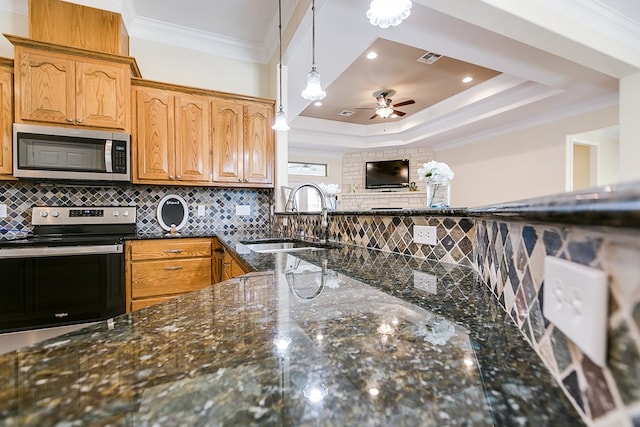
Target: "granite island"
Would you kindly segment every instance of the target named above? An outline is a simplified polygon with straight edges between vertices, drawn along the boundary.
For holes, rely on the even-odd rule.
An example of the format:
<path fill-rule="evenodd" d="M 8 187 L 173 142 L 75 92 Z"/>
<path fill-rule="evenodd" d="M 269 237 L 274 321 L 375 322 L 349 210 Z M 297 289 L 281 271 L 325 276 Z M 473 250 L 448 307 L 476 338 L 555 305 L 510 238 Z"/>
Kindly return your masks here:
<path fill-rule="evenodd" d="M 471 268 L 347 245 L 335 249 L 263 254 L 242 250 L 243 235 L 228 233 L 218 237 L 256 272 L 179 297 L 169 302 L 139 310 L 0 357 L 0 425 L 382 425 L 407 426 L 424 425 L 581 425 L 582 421 L 547 370 Z M 416 286 L 415 276 L 426 278 Z"/>

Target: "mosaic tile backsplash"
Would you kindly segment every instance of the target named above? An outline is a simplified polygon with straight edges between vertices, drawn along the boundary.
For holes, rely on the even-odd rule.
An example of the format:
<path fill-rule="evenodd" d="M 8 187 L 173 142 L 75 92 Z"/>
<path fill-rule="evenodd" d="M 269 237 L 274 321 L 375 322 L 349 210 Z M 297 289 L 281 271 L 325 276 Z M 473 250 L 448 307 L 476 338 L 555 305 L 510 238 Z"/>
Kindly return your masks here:
<path fill-rule="evenodd" d="M 10 238 L 22 235 L 31 231 L 31 208 L 35 205 L 41 206 L 54 205 L 60 206 L 81 205 L 95 206 L 118 205 L 137 206 L 137 229 L 139 233 L 154 233 L 163 231 L 156 219 L 156 211 L 159 201 L 168 194 L 176 194 L 182 196 L 190 207 L 189 220 L 184 229 L 185 232 L 257 228 L 269 227 L 273 191 L 269 189 L 238 189 L 195 187 L 144 186 L 136 185 L 95 187 L 91 186 L 42 185 L 25 182 L 0 182 L 0 203 L 7 205 L 8 217 L 0 219 L 0 238 Z M 236 216 L 235 211 L 236 205 L 250 205 L 250 216 Z M 197 216 L 197 205 L 205 205 L 205 216 L 201 217 Z"/>
<path fill-rule="evenodd" d="M 474 256 L 477 268 L 501 305 L 518 326 L 533 348 L 551 371 L 586 421 L 595 426 L 640 426 L 640 262 L 640 232 L 633 230 L 589 230 L 584 228 L 538 225 L 486 220 L 476 220 L 477 245 Z M 604 271 L 608 274 L 610 291 L 609 302 L 607 362 L 605 369 L 596 365 L 543 316 L 544 260 L 546 254 Z"/>
<path fill-rule="evenodd" d="M 330 215 L 328 217 L 328 238 L 331 240 L 363 247 L 440 261 L 445 263 L 473 266 L 473 244 L 475 237 L 475 229 L 473 220 L 465 217 L 447 217 L 408 215 Z M 321 237 L 322 228 L 320 215 L 304 214 L 299 215 L 283 214 L 274 214 L 274 230 L 299 238 L 301 232 L 307 237 Z M 413 225 L 428 225 L 437 227 L 438 244 L 434 246 L 413 243 Z M 283 225 L 286 217 L 287 226 Z"/>

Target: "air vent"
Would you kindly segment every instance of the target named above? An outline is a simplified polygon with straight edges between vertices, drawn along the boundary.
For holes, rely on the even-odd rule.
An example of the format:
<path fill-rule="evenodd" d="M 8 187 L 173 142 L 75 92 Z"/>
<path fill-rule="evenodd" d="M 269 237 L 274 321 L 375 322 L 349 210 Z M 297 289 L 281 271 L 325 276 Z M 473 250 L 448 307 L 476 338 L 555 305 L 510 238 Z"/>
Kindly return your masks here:
<path fill-rule="evenodd" d="M 430 65 L 434 63 L 442 57 L 442 55 L 432 52 L 427 52 L 416 60 L 418 61 L 416 62 L 424 63 Z"/>
<path fill-rule="evenodd" d="M 345 117 L 349 117 L 355 114 L 355 112 L 353 111 L 348 110 L 344 110 L 340 112 L 339 111 L 339 115 Z"/>

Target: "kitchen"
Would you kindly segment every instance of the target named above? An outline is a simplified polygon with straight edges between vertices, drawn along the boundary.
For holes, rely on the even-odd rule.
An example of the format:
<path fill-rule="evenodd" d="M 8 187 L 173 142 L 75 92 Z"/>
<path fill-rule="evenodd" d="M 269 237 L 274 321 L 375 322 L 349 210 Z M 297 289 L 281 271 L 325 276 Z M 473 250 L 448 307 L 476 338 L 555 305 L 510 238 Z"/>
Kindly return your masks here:
<path fill-rule="evenodd" d="M 211 217 L 205 216 L 202 220 L 205 226 L 214 228 L 218 225 L 219 217 L 231 222 L 230 228 L 236 227 L 241 228 L 247 225 L 262 225 L 269 221 L 271 209 L 269 205 L 271 198 L 269 190 L 245 190 L 241 189 L 225 190 L 216 189 L 210 190 L 196 188 L 189 190 L 195 192 L 193 206 L 202 204 L 208 206 L 213 204 L 216 208 L 215 216 Z M 101 205 L 108 199 L 123 205 L 135 204 L 142 207 L 143 211 L 142 217 L 149 220 L 143 225 L 152 229 L 157 226 L 153 220 L 155 205 L 160 198 L 175 187 L 166 188 L 150 186 L 134 186 L 128 189 L 100 189 L 95 192 L 89 190 L 71 189 L 65 188 L 47 187 L 37 190 L 33 197 L 40 198 L 55 202 L 64 199 L 77 200 L 88 199 L 92 205 Z M 147 64 L 153 64 L 153 58 L 144 57 L 142 46 L 151 47 L 152 43 L 144 39 L 132 41 L 132 47 L 139 43 L 140 51 L 134 53 L 146 77 L 162 81 L 170 81 L 176 83 L 183 83 L 184 73 L 164 67 L 152 67 Z M 24 196 L 34 190 L 29 187 L 26 191 L 22 183 L 11 183 L 6 186 L 7 191 L 12 192 L 20 206 L 10 208 L 11 212 L 24 212 L 33 205 L 34 200 Z M 225 85 L 224 72 L 220 81 L 216 83 L 215 88 L 237 93 L 251 93 L 256 96 L 273 97 L 271 93 L 261 93 L 257 90 L 237 89 L 243 83 L 237 81 L 229 82 Z M 235 204 L 246 205 L 251 205 L 252 211 L 258 210 L 257 217 L 253 214 L 247 217 L 235 215 Z M 616 122 L 610 120 L 608 115 L 604 121 L 598 115 L 587 116 L 593 125 L 605 126 Z M 453 198 L 456 199 L 456 189 L 464 185 L 459 173 L 456 179 L 453 189 Z M 16 228 L 24 227 L 25 218 L 18 217 L 12 225 Z M 551 187 L 545 194 L 565 190 L 559 187 Z M 269 74 L 267 67 L 256 66 L 266 73 L 255 73 L 258 75 Z M 163 78 L 163 74 L 175 73 L 175 78 Z M 248 78 L 243 84 L 250 85 L 257 80 Z M 175 53 L 177 58 L 186 53 L 176 49 Z M 377 217 L 363 221 L 382 221 Z M 10 28 L 20 25 L 12 21 Z M 455 168 L 455 163 L 450 161 L 457 173 L 460 168 Z M 226 64 L 235 62 L 232 60 L 223 60 Z M 624 134 L 626 128 L 622 125 L 620 131 Z M 322 72 L 325 77 L 323 65 L 319 63 Z M 285 168 L 278 168 L 278 173 L 282 173 Z M 25 30 L 12 33 L 25 34 Z M 628 403 L 629 399 L 625 397 L 623 402 Z M 171 47 L 166 47 L 166 51 L 171 51 Z M 500 201 L 517 199 L 514 197 Z M 12 57 L 11 53 L 3 56 Z M 309 67 L 306 60 L 304 67 Z M 544 235 L 542 230 L 538 235 Z M 633 387 L 630 392 L 633 397 Z M 292 90 L 295 94 L 299 91 Z M 204 83 L 204 87 L 210 86 Z M 292 73 L 290 67 L 288 72 Z M 306 74 L 306 70 L 301 73 Z M 530 194 L 534 196 L 539 194 Z M 634 126 L 633 122 L 630 127 Z"/>

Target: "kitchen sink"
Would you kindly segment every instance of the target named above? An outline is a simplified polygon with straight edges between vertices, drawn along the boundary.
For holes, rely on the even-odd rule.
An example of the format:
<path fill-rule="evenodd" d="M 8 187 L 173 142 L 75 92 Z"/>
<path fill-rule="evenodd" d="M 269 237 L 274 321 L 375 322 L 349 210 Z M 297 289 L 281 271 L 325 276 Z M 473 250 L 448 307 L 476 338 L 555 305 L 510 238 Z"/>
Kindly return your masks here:
<path fill-rule="evenodd" d="M 332 244 L 313 242 L 308 242 L 300 240 L 288 239 L 263 239 L 259 240 L 242 241 L 243 245 L 252 251 L 258 253 L 292 252 L 297 251 L 312 251 L 323 250 L 336 247 L 336 246 Z"/>

